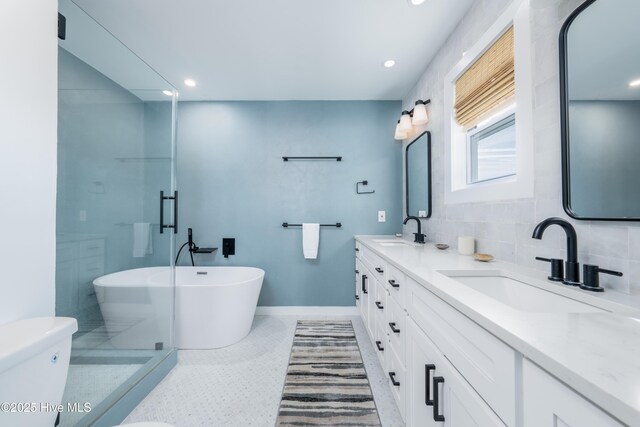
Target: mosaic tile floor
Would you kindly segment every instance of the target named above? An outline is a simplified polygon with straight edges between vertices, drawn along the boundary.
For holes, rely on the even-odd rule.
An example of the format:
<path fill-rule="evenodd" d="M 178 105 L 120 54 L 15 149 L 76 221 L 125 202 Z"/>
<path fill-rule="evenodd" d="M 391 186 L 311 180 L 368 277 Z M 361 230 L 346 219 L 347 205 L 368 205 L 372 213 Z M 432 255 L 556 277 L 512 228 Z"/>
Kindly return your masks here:
<path fill-rule="evenodd" d="M 296 323 L 300 316 L 256 316 L 251 334 L 241 342 L 227 348 L 212 350 L 185 350 L 178 353 L 178 364 L 169 374 L 128 417 L 124 422 L 163 421 L 179 427 L 204 426 L 234 427 L 245 426 L 274 426 L 277 415 Z M 362 322 L 359 317 L 331 317 L 331 319 L 352 320 L 382 424 L 391 427 L 404 425 L 387 384 L 386 377 L 379 363 L 373 347 L 368 338 Z M 319 319 L 324 317 L 314 316 L 309 318 Z"/>
<path fill-rule="evenodd" d="M 70 365 L 64 394 L 62 404 L 79 402 L 82 406 L 85 402 L 90 402 L 94 407 L 104 399 L 142 367 L 142 364 L 97 365 L 83 364 L 85 365 Z M 73 427 L 87 414 L 75 412 L 66 412 L 62 415 L 60 427 Z"/>

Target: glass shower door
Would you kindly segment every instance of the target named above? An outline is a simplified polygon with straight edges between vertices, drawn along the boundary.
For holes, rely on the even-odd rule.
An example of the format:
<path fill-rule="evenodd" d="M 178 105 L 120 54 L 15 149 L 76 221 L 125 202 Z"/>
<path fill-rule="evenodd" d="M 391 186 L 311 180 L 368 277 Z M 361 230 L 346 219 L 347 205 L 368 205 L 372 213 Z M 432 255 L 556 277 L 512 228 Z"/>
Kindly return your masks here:
<path fill-rule="evenodd" d="M 59 10 L 67 19 L 67 39 L 59 41 L 58 164 L 56 304 L 56 315 L 76 317 L 80 329 L 74 336 L 69 374 L 63 403 L 90 403 L 91 413 L 62 413 L 61 426 L 87 425 L 111 407 L 141 378 L 161 363 L 173 350 L 174 272 L 173 257 L 176 219 L 175 150 L 176 92 L 170 84 L 70 0 L 59 0 Z M 161 222 L 161 205 L 164 214 Z"/>

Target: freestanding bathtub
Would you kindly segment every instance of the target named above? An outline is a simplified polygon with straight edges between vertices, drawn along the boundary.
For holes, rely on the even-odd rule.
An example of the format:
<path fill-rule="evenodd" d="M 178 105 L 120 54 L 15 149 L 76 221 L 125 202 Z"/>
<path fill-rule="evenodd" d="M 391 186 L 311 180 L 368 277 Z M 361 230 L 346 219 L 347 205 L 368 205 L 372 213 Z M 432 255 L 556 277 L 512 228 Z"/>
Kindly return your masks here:
<path fill-rule="evenodd" d="M 265 272 L 254 267 L 176 267 L 175 272 L 175 321 L 173 325 L 176 346 L 181 349 L 210 349 L 228 346 L 242 340 L 250 332 Z M 172 270 L 168 267 L 151 267 L 123 271 L 102 276 L 93 281 L 97 297 L 111 343 L 115 348 L 158 349 L 170 342 L 174 288 L 170 286 Z"/>

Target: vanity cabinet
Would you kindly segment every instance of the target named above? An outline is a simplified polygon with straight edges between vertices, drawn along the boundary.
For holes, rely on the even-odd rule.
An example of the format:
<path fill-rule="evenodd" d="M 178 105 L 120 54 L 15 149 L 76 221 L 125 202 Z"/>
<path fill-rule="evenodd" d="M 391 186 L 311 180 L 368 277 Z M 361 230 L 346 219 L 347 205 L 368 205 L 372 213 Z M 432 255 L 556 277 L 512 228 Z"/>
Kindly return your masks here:
<path fill-rule="evenodd" d="M 455 367 L 507 425 L 516 426 L 516 352 L 511 348 L 421 285 L 412 279 L 408 279 L 408 288 L 407 309 L 410 317 L 432 340 L 441 352 Z"/>
<path fill-rule="evenodd" d="M 581 396 L 530 361 L 525 358 L 523 365 L 524 427 L 621 427 L 624 425 L 615 420 Z"/>
<path fill-rule="evenodd" d="M 103 238 L 88 237 L 88 238 L 75 237 L 64 240 L 57 243 L 56 272 L 56 315 L 61 316 L 68 316 L 77 317 L 83 312 L 98 304 L 92 283 L 94 279 L 104 275 L 104 262 L 105 242 Z"/>
<path fill-rule="evenodd" d="M 407 370 L 410 374 L 407 424 L 412 426 L 491 427 L 504 427 L 505 425 L 452 365 L 442 354 L 431 340 L 413 320 L 409 319 L 407 323 L 407 346 L 409 365 Z"/>
<path fill-rule="evenodd" d="M 367 278 L 361 278 L 361 292 L 367 291 L 360 300 L 360 312 L 377 352 L 399 411 L 406 423 L 411 426 L 439 425 L 454 426 L 501 426 L 505 425 L 476 390 L 480 389 L 505 412 L 505 417 L 513 417 L 515 393 L 514 366 L 514 352 L 406 275 L 398 268 L 389 264 L 366 247 L 360 246 L 358 262 L 360 274 L 365 274 Z M 427 383 L 432 391 L 434 378 L 439 382 L 428 398 L 439 403 L 437 410 L 434 418 L 433 405 L 425 404 Z M 436 365 L 433 371 L 425 372 L 425 365 Z M 485 346 L 481 352 L 478 344 Z"/>
<path fill-rule="evenodd" d="M 521 354 L 415 280 L 401 265 L 391 264 L 367 246 L 360 244 L 356 263 L 361 276 L 356 275 L 359 293 L 366 291 L 359 300 L 359 310 L 383 369 L 400 413 L 408 426 L 501 427 L 617 427 L 622 425 L 590 402 L 529 361 Z"/>

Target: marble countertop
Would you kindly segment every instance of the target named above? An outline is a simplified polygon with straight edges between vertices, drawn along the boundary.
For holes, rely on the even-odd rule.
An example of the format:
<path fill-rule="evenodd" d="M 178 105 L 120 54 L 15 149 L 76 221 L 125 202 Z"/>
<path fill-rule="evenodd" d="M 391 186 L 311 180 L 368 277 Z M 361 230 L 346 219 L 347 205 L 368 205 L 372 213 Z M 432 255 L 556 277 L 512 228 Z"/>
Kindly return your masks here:
<path fill-rule="evenodd" d="M 356 240 L 393 265 L 403 270 L 407 275 L 532 361 L 624 423 L 633 426 L 640 426 L 640 314 L 638 296 L 624 295 L 609 291 L 598 294 L 547 281 L 545 273 L 509 263 L 496 261 L 488 263 L 477 262 L 470 256 L 463 256 L 451 249 L 443 251 L 436 249 L 432 244 L 420 245 L 384 246 L 373 239 L 398 239 L 393 236 L 355 236 Z M 523 276 L 540 288 L 603 308 L 605 313 L 546 313 L 518 311 L 443 274 L 447 270 L 500 270 Z"/>

